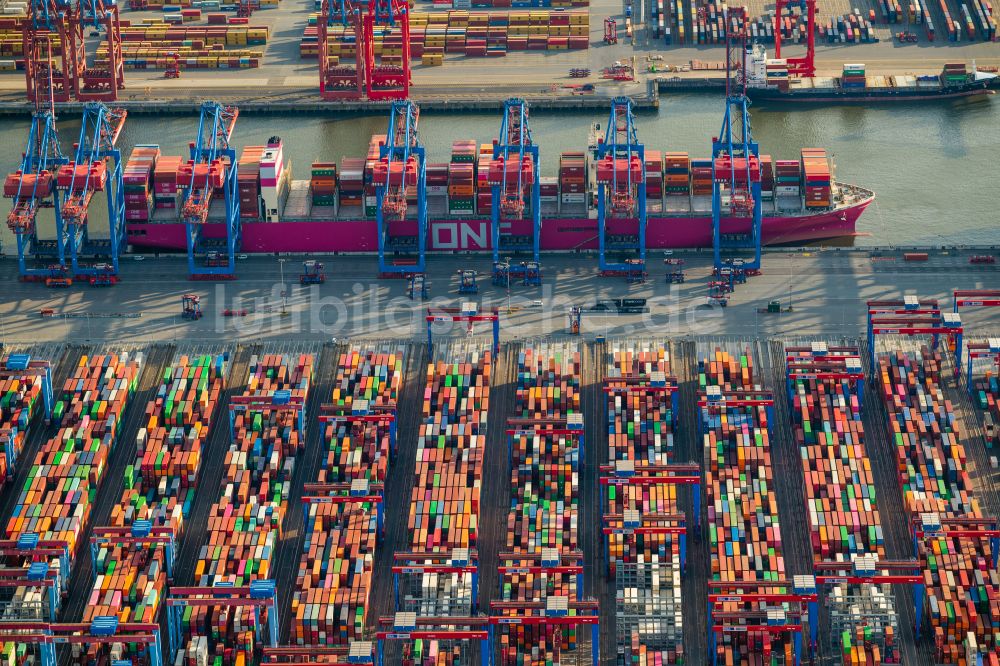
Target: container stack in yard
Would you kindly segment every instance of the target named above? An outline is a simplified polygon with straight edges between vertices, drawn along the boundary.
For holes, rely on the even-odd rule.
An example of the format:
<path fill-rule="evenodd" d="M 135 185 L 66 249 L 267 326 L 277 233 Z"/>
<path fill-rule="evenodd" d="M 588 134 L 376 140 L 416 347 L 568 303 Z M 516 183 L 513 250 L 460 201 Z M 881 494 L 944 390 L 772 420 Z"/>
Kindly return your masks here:
<path fill-rule="evenodd" d="M 306 495 L 321 498 L 318 502 L 309 501 L 306 507 L 305 536 L 291 609 L 293 618 L 292 641 L 299 645 L 343 645 L 364 635 L 380 522 L 376 513 L 383 509 L 368 499 L 383 495 L 380 484 L 385 482 L 395 434 L 393 420 L 403 371 L 402 356 L 395 352 L 363 352 L 355 349 L 340 355 L 330 404 L 323 406 L 325 455 L 318 473 L 309 472 L 318 482 L 314 487 L 306 486 Z M 339 495 L 340 501 L 323 501 Z M 347 491 L 356 497 L 343 497 Z M 373 420 L 382 415 L 387 420 Z"/>
<path fill-rule="evenodd" d="M 223 460 L 222 492 L 218 501 L 210 509 L 207 526 L 207 543 L 201 546 L 194 574 L 195 583 L 199 588 L 225 586 L 245 587 L 256 581 L 273 580 L 272 566 L 287 505 L 295 459 L 304 447 L 304 411 L 313 377 L 313 356 L 309 354 L 290 357 L 269 354 L 251 357 L 246 392 L 231 399 L 229 414 L 232 442 Z M 195 605 L 182 608 L 178 661 L 219 666 L 237 666 L 253 663 L 255 648 L 256 610 L 261 624 L 278 621 L 268 617 L 268 609 L 245 606 L 220 606 Z"/>
<path fill-rule="evenodd" d="M 143 358 L 141 354 L 108 354 L 81 357 L 78 365 L 63 385 L 53 409 L 53 423 L 58 425 L 58 432 L 40 447 L 32 463 L 24 486 L 19 489 L 15 507 L 5 526 L 4 538 L 13 542 L 33 533 L 42 542 L 60 542 L 65 544 L 65 556 L 50 558 L 48 566 L 66 584 L 79 551 L 80 541 L 90 521 L 98 490 L 103 484 L 109 458 L 117 443 L 124 411 L 135 390 Z M 41 588 L 14 588 L 15 599 L 7 606 L 7 612 L 20 619 L 43 619 Z M 30 555 L 5 557 L 6 566 L 25 567 L 33 559 Z"/>
<path fill-rule="evenodd" d="M 0 487 L 13 480 L 15 468 L 20 462 L 25 443 L 39 410 L 43 409 L 47 391 L 51 400 L 51 369 L 44 361 L 45 367 L 32 363 L 28 355 L 10 354 L 0 360 Z"/>
<path fill-rule="evenodd" d="M 496 12 L 453 11 L 428 13 L 416 11 L 410 15 L 410 43 L 412 59 L 421 59 L 422 64 L 433 66 L 441 64 L 445 54 L 459 54 L 469 57 L 484 57 L 503 56 L 512 51 L 538 51 L 583 50 L 589 47 L 589 15 L 585 9 Z M 352 28 L 337 24 L 329 28 L 328 55 L 346 61 L 356 59 L 357 49 Z M 402 55 L 399 28 L 375 27 L 373 33 L 373 56 L 378 57 L 398 57 Z M 309 16 L 300 44 L 300 58 L 318 58 L 318 13 Z"/>
<path fill-rule="evenodd" d="M 710 648 L 723 664 L 753 664 L 756 655 L 770 654 L 787 664 L 794 662 L 793 629 L 779 634 L 781 625 L 803 625 L 800 609 L 758 598 L 763 594 L 792 594 L 792 584 L 787 580 L 771 458 L 769 393 L 758 387 L 753 360 L 748 351 L 735 355 L 717 348 L 698 366 L 705 463 L 707 521 L 710 556 L 709 600 Z M 711 594 L 724 595 L 713 604 Z"/>
<path fill-rule="evenodd" d="M 980 359 L 980 363 L 987 362 L 987 367 L 981 374 L 977 372 L 975 363 L 973 367 L 974 378 L 972 399 L 977 408 L 983 411 L 984 431 L 987 448 L 1000 447 L 1000 380 L 997 373 L 1000 369 L 997 358 L 991 358 Z M 996 340 L 991 340 L 989 344 L 991 348 L 995 346 Z"/>
<path fill-rule="evenodd" d="M 121 27 L 123 64 L 126 69 L 153 69 L 166 68 L 173 60 L 171 53 L 179 55 L 181 69 L 243 69 L 259 67 L 264 54 L 263 49 L 246 48 L 266 45 L 270 30 L 265 26 L 231 25 L 178 26 L 157 22 L 148 22 L 142 25 L 126 26 Z M 107 66 L 108 45 L 104 41 L 97 48 L 95 64 Z"/>
<path fill-rule="evenodd" d="M 679 534 L 657 532 L 656 528 L 685 526 L 677 502 L 677 486 L 672 484 L 608 484 L 604 504 L 605 528 L 624 530 L 627 517 L 649 531 L 643 532 L 631 524 L 634 534 L 613 533 L 605 535 L 608 562 L 615 579 L 617 653 L 626 664 L 649 665 L 684 663 L 681 594 L 682 557 Z M 655 467 L 673 463 L 675 425 L 677 417 L 669 388 L 676 388 L 677 382 L 670 374 L 669 353 L 661 347 L 646 349 L 627 346 L 614 348 L 608 355 L 605 385 L 607 396 L 608 459 L 614 470 L 626 470 L 637 475 L 655 474 Z"/>
<path fill-rule="evenodd" d="M 975 526 L 992 525 L 992 519 L 984 515 L 974 494 L 974 486 L 968 471 L 966 452 L 961 442 L 961 428 L 950 402 L 944 398 L 942 381 L 943 363 L 941 354 L 924 347 L 917 353 L 898 352 L 878 355 L 879 383 L 889 418 L 889 432 L 894 444 L 907 519 L 912 522 L 919 559 L 924 566 L 927 615 L 930 623 L 936 663 L 955 664 L 974 664 L 979 654 L 997 660 L 1000 613 L 1000 575 L 991 563 L 990 540 L 984 536 L 947 534 L 948 530 L 966 531 Z"/>
<path fill-rule="evenodd" d="M 218 407 L 225 385 L 228 363 L 227 354 L 189 357 L 184 355 L 165 368 L 159 387 L 145 409 L 145 424 L 137 433 L 135 462 L 126 467 L 122 497 L 112 510 L 109 526 L 95 528 L 92 566 L 95 574 L 83 619 L 87 624 L 100 616 L 114 616 L 121 622 L 155 623 L 160 620 L 160 611 L 186 520 L 190 515 L 203 463 L 203 452 L 212 424 L 219 418 Z M 157 537 L 168 537 L 170 542 L 156 541 Z"/>
<path fill-rule="evenodd" d="M 843 571 L 876 571 L 878 562 L 886 559 L 882 522 L 877 502 L 872 464 L 867 454 L 862 416 L 862 390 L 864 378 L 857 348 L 828 348 L 824 345 L 786 349 L 789 397 L 795 440 L 799 446 L 805 481 L 806 511 L 809 525 L 814 564 L 844 563 Z M 890 584 L 859 584 L 842 582 L 825 589 L 824 601 L 830 617 L 830 654 L 839 655 L 843 665 L 898 663 L 900 656 L 897 643 L 899 621 Z"/>
<path fill-rule="evenodd" d="M 580 353 L 575 345 L 541 345 L 519 352 L 514 432 L 511 438 L 511 485 L 514 491 L 508 516 L 506 546 L 499 559 L 501 567 L 512 567 L 513 571 L 501 569 L 500 600 L 506 602 L 545 602 L 550 598 L 561 597 L 573 602 L 583 595 L 583 555 L 578 538 L 578 524 L 580 516 L 580 472 L 584 433 L 571 434 L 571 421 L 580 419 Z M 501 662 L 508 665 L 563 663 L 578 647 L 577 628 L 570 626 L 513 624 L 497 629 Z M 523 573 L 517 568 L 539 566 L 580 566 L 579 574 L 531 570 Z M 542 419 L 562 421 L 554 424 L 542 423 Z"/>
<path fill-rule="evenodd" d="M 447 355 L 448 360 L 428 363 L 416 455 L 416 467 L 408 518 L 409 547 L 407 552 L 394 554 L 397 566 L 414 568 L 402 573 L 394 566 L 400 584 L 395 611 L 415 613 L 417 617 L 469 617 L 474 614 L 477 598 L 479 514 L 492 369 L 492 353 L 472 348 L 455 349 Z M 431 639 L 406 642 L 403 646 L 403 663 L 425 664 L 428 658 L 435 657 L 434 663 L 447 666 L 471 663 L 467 642 Z M 447 572 L 437 572 L 434 568 L 444 568 Z"/>

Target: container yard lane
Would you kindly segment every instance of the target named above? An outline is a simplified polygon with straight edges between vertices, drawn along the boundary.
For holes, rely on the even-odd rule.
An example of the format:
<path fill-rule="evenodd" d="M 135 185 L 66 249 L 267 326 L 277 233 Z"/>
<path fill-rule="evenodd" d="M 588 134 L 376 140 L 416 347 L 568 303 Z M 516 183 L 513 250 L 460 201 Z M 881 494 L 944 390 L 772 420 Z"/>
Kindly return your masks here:
<path fill-rule="evenodd" d="M 514 494 L 507 520 L 507 535 L 504 550 L 499 554 L 500 596 L 491 606 L 492 615 L 501 617 L 505 623 L 497 626 L 495 638 L 501 665 L 531 666 L 578 659 L 584 648 L 578 635 L 591 629 L 587 624 L 565 616 L 591 616 L 596 621 L 597 603 L 584 601 L 584 554 L 580 547 L 580 466 L 585 440 L 581 402 L 581 352 L 576 344 L 526 346 L 519 354 L 514 418 L 508 420 L 508 450 Z"/>
<path fill-rule="evenodd" d="M 711 570 L 708 585 L 708 632 L 710 664 L 740 664 L 767 663 L 773 658 L 789 663 L 797 662 L 803 653 L 810 589 L 804 589 L 799 579 L 791 580 L 786 568 L 782 532 L 779 520 L 772 457 L 773 400 L 770 393 L 760 387 L 761 379 L 750 350 L 735 354 L 718 348 L 706 349 L 699 363 L 699 400 L 703 435 Z"/>
<path fill-rule="evenodd" d="M 435 663 L 450 666 L 471 663 L 472 655 L 479 652 L 475 643 L 484 643 L 488 632 L 483 618 L 476 617 L 478 600 L 479 542 L 479 517 L 493 359 L 487 345 L 473 340 L 438 345 L 426 371 L 413 483 L 408 511 L 406 550 L 394 552 L 392 571 L 395 615 L 379 618 L 376 637 L 389 643 L 385 656 L 389 663 L 419 663 L 436 656 Z"/>
<path fill-rule="evenodd" d="M 602 616 L 613 628 L 617 655 L 628 664 L 647 665 L 685 663 L 681 586 L 687 558 L 688 522 L 677 501 L 684 485 L 700 493 L 701 467 L 697 464 L 680 464 L 675 452 L 675 433 L 678 423 L 678 379 L 671 374 L 671 356 L 662 344 L 615 341 L 607 344 L 604 387 L 608 464 L 600 468 L 604 558 L 609 581 L 613 581 L 613 605 Z"/>
<path fill-rule="evenodd" d="M 385 507 L 383 501 L 390 460 L 396 444 L 395 414 L 403 375 L 403 356 L 396 347 L 373 350 L 354 347 L 329 356 L 329 367 L 336 370 L 332 382 L 319 383 L 329 400 L 318 409 L 322 445 L 318 462 L 306 469 L 312 480 L 304 485 L 302 499 L 305 519 L 304 536 L 290 610 L 293 617 L 289 642 L 298 645 L 320 646 L 341 645 L 365 638 L 376 548 L 381 539 L 385 509 L 398 511 L 400 507 Z M 329 371 L 321 365 L 321 377 Z"/>
<path fill-rule="evenodd" d="M 29 567 L 33 562 L 48 565 L 48 576 L 54 576 L 58 593 L 49 595 L 47 588 L 31 583 L 32 573 L 26 569 L 26 586 L 13 588 L 15 599 L 5 609 L 6 616 L 15 619 L 57 620 L 73 610 L 61 606 L 63 593 L 77 588 L 86 578 L 79 560 L 83 554 L 100 492 L 108 474 L 109 462 L 125 429 L 122 425 L 126 409 L 134 395 L 143 363 L 143 354 L 138 352 L 83 354 L 56 392 L 52 419 L 55 430 L 34 455 L 24 483 L 15 493 L 17 501 L 4 527 L 5 565 L 15 568 Z"/>
<path fill-rule="evenodd" d="M 922 566 L 926 597 L 924 606 L 929 626 L 934 663 L 963 664 L 979 653 L 996 650 L 1000 609 L 1000 578 L 996 566 L 996 547 L 985 528 L 995 528 L 995 518 L 982 511 L 968 469 L 967 453 L 961 442 L 961 427 L 951 401 L 946 399 L 943 390 L 946 367 L 940 351 L 933 351 L 927 346 L 906 350 L 898 343 L 887 343 L 889 350 L 877 349 L 878 390 L 886 407 L 888 431 L 896 457 L 907 520 L 913 533 L 917 554 Z"/>
<path fill-rule="evenodd" d="M 823 602 L 820 608 L 819 652 L 835 662 L 847 665 L 877 663 L 916 663 L 916 653 L 905 655 L 902 650 L 899 618 L 891 583 L 902 581 L 912 598 L 915 577 L 920 580 L 917 560 L 888 560 L 883 525 L 885 514 L 881 512 L 862 416 L 864 378 L 858 347 L 828 345 L 825 341 L 787 347 L 774 340 L 770 344 L 773 375 L 779 381 L 776 361 L 783 356 L 787 381 L 787 396 L 783 396 L 781 409 L 791 414 L 794 437 L 802 461 L 798 472 L 805 480 L 805 515 L 809 530 L 807 543 L 812 547 L 812 566 Z M 829 579 L 841 579 L 828 585 Z M 913 639 L 909 625 L 908 638 Z"/>
<path fill-rule="evenodd" d="M 251 356 L 245 392 L 230 399 L 228 418 L 231 443 L 223 458 L 222 493 L 208 514 L 206 541 L 201 546 L 194 569 L 195 587 L 173 587 L 167 605 L 171 661 L 186 660 L 199 664 L 208 663 L 210 656 L 216 666 L 240 666 L 254 663 L 256 650 L 263 642 L 277 643 L 279 632 L 275 578 L 276 552 L 288 503 L 295 461 L 304 451 L 305 413 L 313 381 L 314 355 L 310 353 L 266 354 Z"/>
<path fill-rule="evenodd" d="M 98 616 L 117 616 L 121 622 L 158 623 L 168 588 L 173 579 L 179 545 L 184 539 L 204 461 L 203 450 L 211 427 L 220 416 L 220 399 L 225 389 L 229 353 L 184 354 L 167 349 L 151 351 L 149 365 L 157 351 L 166 359 L 161 372 L 154 374 L 153 388 L 143 391 L 148 393 L 135 434 L 135 458 L 120 454 L 112 470 L 124 464 L 117 503 L 102 504 L 96 518 L 91 543 L 93 577 L 87 579 L 91 591 L 76 598 L 85 604 L 82 621 L 90 624 Z"/>

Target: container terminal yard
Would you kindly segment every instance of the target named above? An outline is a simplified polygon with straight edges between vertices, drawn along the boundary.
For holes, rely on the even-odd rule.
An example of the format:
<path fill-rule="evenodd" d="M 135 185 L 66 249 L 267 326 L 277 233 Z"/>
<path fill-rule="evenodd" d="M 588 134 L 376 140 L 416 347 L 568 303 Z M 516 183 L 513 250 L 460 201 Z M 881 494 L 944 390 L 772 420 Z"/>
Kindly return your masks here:
<path fill-rule="evenodd" d="M 997 661 L 996 468 L 998 292 L 994 265 L 969 261 L 981 255 L 957 249 L 922 252 L 814 249 L 765 253 L 766 271 L 736 287 L 726 308 L 708 307 L 692 283 L 711 279 L 712 258 L 683 252 L 685 283 L 600 281 L 586 256 L 552 257 L 542 287 L 483 288 L 463 295 L 453 259 L 430 258 L 426 275 L 435 300 L 409 300 L 405 280 L 382 281 L 365 291 L 375 258 L 323 257 L 329 273 L 320 285 L 297 285 L 290 258 L 247 258 L 238 281 L 208 285 L 189 282 L 178 258 L 124 259 L 120 282 L 110 289 L 54 290 L 21 281 L 5 266 L 9 295 L 2 306 L 3 515 L 4 599 L 0 638 L 12 662 L 52 664 L 135 660 L 150 664 L 365 663 L 365 659 L 397 664 L 673 663 L 986 664 Z M 644 304 L 631 313 L 614 299 Z"/>

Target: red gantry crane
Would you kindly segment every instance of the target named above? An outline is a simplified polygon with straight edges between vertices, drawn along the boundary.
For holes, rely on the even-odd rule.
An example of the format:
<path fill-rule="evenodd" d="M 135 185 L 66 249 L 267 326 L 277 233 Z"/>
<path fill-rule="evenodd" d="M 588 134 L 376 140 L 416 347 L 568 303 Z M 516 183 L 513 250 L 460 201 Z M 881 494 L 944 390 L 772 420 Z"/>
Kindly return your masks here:
<path fill-rule="evenodd" d="M 816 0 L 775 0 L 775 23 L 774 28 L 775 52 L 775 58 L 781 59 L 782 31 L 782 21 L 785 15 L 785 9 L 797 8 L 806 14 L 807 22 L 807 31 L 806 55 L 802 57 L 786 58 L 788 72 L 789 76 L 810 77 L 815 76 L 815 38 L 816 30 L 815 26 Z"/>

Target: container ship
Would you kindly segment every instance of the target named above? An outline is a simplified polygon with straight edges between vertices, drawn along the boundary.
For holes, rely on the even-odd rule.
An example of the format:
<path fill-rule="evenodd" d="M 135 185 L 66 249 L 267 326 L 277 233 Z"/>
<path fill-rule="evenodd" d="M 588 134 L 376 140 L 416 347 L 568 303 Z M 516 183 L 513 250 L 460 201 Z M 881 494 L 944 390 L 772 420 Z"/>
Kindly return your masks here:
<path fill-rule="evenodd" d="M 378 250 L 374 172 L 383 135 L 373 135 L 367 157 L 344 157 L 338 162 L 313 162 L 309 179 L 294 179 L 280 137 L 271 137 L 264 146 L 247 146 L 239 157 L 238 172 L 243 253 L 374 253 Z M 833 166 L 823 149 L 804 149 L 798 160 L 781 160 L 761 155 L 764 244 L 798 244 L 854 236 L 857 220 L 874 199 L 873 191 L 833 180 Z M 426 169 L 428 220 L 427 250 L 433 252 L 492 252 L 491 216 L 492 193 L 488 173 L 492 144 L 477 145 L 474 140 L 458 140 L 453 143 L 449 162 L 428 162 Z M 686 153 L 646 150 L 647 248 L 656 249 L 712 247 L 712 159 L 693 159 Z M 180 185 L 176 176 L 182 158 L 161 155 L 156 145 L 138 145 L 124 168 L 128 240 L 134 249 L 165 251 L 186 249 L 185 225 L 179 220 Z M 593 157 L 599 126 L 593 127 L 588 151 L 564 152 L 558 158 L 558 176 L 541 178 L 541 251 L 597 250 L 598 242 L 596 161 Z M 531 240 L 532 222 L 526 208 L 524 220 L 501 220 L 501 238 Z M 213 201 L 203 239 L 225 238 L 223 201 Z M 635 218 L 608 220 L 608 234 L 636 234 Z M 749 219 L 723 216 L 723 234 L 750 232 Z M 416 188 L 410 188 L 409 217 L 415 217 Z M 411 223 L 413 237 L 418 223 L 412 219 L 399 223 L 400 233 L 410 233 L 404 226 Z M 523 250 L 509 243 L 501 251 Z"/>
<path fill-rule="evenodd" d="M 993 94 L 995 89 L 1000 88 L 1000 78 L 996 74 L 970 69 L 963 63 L 946 63 L 939 75 L 911 75 L 869 76 L 863 63 L 844 64 L 840 77 L 803 77 L 790 75 L 788 59 L 769 59 L 765 48 L 758 44 L 747 50 L 745 63 L 747 95 L 753 100 L 816 103 L 900 102 L 967 97 Z"/>

